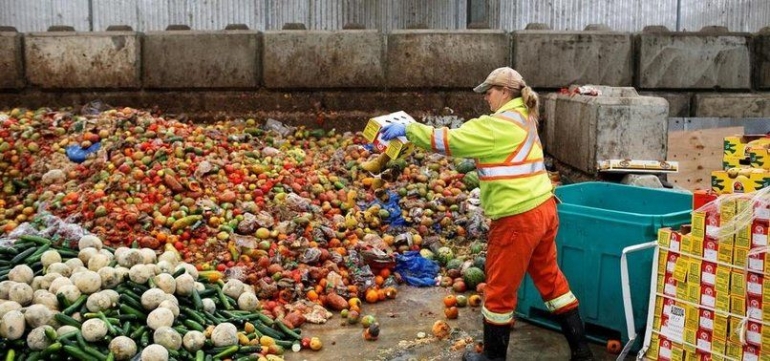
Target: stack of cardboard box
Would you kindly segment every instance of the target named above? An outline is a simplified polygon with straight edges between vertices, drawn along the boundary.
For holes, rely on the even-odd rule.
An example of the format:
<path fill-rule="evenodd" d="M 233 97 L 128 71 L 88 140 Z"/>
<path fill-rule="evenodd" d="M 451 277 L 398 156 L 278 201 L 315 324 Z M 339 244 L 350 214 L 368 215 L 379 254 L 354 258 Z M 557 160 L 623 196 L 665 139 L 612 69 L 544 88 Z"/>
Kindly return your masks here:
<path fill-rule="evenodd" d="M 677 231 L 667 228 L 659 229 L 658 241 L 660 248 L 655 299 L 653 330 L 645 358 L 655 360 L 770 360 L 770 258 L 767 251 L 770 223 L 770 202 L 750 195 L 740 196 L 723 196 L 710 205 L 693 212 L 692 224 Z M 719 232 L 720 228 L 734 225 L 739 222 L 730 222 L 740 214 L 742 219 L 750 219 L 749 224 L 739 225 L 737 232 Z M 751 206 L 753 213 L 746 210 Z"/>
<path fill-rule="evenodd" d="M 749 193 L 770 186 L 770 158 L 769 154 L 770 144 L 770 135 L 745 135 L 724 137 L 723 169 L 712 171 L 711 178 L 712 191 L 718 194 L 733 193 Z"/>

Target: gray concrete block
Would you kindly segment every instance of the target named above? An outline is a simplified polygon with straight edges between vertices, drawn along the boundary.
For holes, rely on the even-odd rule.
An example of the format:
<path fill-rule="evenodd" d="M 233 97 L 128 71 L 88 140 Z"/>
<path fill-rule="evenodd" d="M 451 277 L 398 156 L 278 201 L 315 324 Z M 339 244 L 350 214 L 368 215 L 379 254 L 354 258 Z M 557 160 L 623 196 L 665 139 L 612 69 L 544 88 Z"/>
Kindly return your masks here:
<path fill-rule="evenodd" d="M 770 117 L 770 93 L 759 93 L 743 94 L 727 93 L 715 94 L 696 94 L 694 100 L 694 117 L 722 117 L 729 118 Z"/>
<path fill-rule="evenodd" d="M 387 37 L 387 86 L 396 88 L 471 88 L 482 82 L 493 69 L 510 65 L 510 36 L 501 31 L 491 30 L 462 30 L 452 31 L 414 30 L 406 31 L 392 31 Z"/>
<path fill-rule="evenodd" d="M 638 44 L 639 69 L 638 74 L 639 88 L 646 89 L 749 89 L 751 85 L 751 75 L 749 42 L 747 36 L 743 34 L 681 33 L 643 33 L 639 35 Z"/>
<path fill-rule="evenodd" d="M 754 36 L 754 56 L 756 67 L 756 84 L 758 89 L 770 89 L 770 27 L 768 27 L 766 31 L 762 32 Z"/>
<path fill-rule="evenodd" d="M 17 89 L 23 87 L 24 83 L 22 59 L 22 34 L 14 32 L 0 32 L 0 75 L 0 89 Z"/>
<path fill-rule="evenodd" d="M 640 92 L 640 95 L 661 97 L 667 100 L 669 104 L 669 117 L 690 117 L 692 104 L 693 94 L 688 92 L 683 93 L 665 92 Z"/>
<path fill-rule="evenodd" d="M 384 36 L 373 30 L 317 31 L 287 30 L 289 31 L 269 31 L 264 33 L 264 51 L 263 55 L 264 69 L 263 75 L 265 87 L 272 88 L 364 88 L 381 87 L 384 80 L 384 61 L 382 57 Z"/>
<path fill-rule="evenodd" d="M 625 88 L 620 92 L 604 90 L 601 96 L 567 95 L 553 93 L 545 96 L 544 141 L 545 150 L 559 161 L 586 173 L 593 174 L 597 171 L 597 163 L 603 160 L 625 158 L 644 160 L 661 160 L 667 157 L 668 103 L 665 99 L 656 97 L 638 96 L 632 88 Z"/>
<path fill-rule="evenodd" d="M 132 32 L 112 32 L 84 32 L 32 33 L 25 35 L 24 45 L 25 68 L 27 80 L 33 85 L 45 88 L 140 88 L 140 57 L 141 51 L 138 33 Z"/>
<path fill-rule="evenodd" d="M 633 53 L 632 38 L 630 34 L 604 31 L 563 32 L 544 30 L 513 31 L 513 67 L 519 71 L 530 86 L 544 88 L 555 88 L 564 87 L 574 84 L 597 84 L 613 86 L 631 86 L 633 81 Z"/>
<path fill-rule="evenodd" d="M 260 34 L 255 31 L 233 30 L 211 32 L 189 31 L 148 32 L 144 37 L 143 54 L 143 83 L 146 88 L 240 88 L 255 87 L 259 86 L 260 52 Z"/>

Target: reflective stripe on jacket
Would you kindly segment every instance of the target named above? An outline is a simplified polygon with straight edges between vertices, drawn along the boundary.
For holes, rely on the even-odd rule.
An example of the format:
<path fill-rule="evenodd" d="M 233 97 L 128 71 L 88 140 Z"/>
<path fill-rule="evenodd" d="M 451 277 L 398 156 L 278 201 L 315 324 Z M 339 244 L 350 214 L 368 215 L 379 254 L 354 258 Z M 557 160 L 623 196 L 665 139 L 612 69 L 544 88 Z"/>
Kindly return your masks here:
<path fill-rule="evenodd" d="M 406 131 L 407 138 L 417 146 L 448 156 L 476 159 L 479 176 L 481 193 L 481 203 L 486 215 L 492 219 L 520 213 L 530 210 L 551 197 L 552 185 L 547 175 L 543 161 L 543 152 L 534 121 L 528 120 L 528 113 L 522 98 L 515 98 L 504 105 L 494 114 L 471 119 L 457 129 L 436 128 L 420 123 L 413 123 L 407 126 Z"/>

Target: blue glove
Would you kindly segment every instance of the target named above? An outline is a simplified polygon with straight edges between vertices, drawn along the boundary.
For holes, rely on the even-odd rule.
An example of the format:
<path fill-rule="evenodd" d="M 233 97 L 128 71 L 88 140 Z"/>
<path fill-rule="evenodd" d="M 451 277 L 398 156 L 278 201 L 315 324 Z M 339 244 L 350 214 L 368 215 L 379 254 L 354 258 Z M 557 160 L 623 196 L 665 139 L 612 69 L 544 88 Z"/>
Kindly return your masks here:
<path fill-rule="evenodd" d="M 399 123 L 391 123 L 383 128 L 382 133 L 382 138 L 387 141 L 394 139 L 400 136 L 406 136 L 406 129 L 404 125 Z"/>

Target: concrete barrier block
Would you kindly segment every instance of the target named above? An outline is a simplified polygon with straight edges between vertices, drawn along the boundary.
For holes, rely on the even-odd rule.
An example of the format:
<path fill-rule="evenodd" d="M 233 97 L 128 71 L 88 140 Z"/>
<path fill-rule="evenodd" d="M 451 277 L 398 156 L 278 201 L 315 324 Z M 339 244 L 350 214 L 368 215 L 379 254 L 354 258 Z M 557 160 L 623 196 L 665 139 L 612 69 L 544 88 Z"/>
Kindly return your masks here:
<path fill-rule="evenodd" d="M 749 41 L 746 35 L 737 33 L 729 34 L 718 34 L 708 33 L 643 33 L 639 35 L 638 46 L 639 68 L 638 73 L 639 87 L 645 89 L 749 89 L 751 85 L 751 75 Z"/>
<path fill-rule="evenodd" d="M 22 58 L 22 34 L 15 32 L 0 32 L 0 89 L 17 89 L 23 87 L 24 84 Z"/>
<path fill-rule="evenodd" d="M 646 160 L 666 160 L 667 150 L 668 116 L 668 103 L 664 98 L 640 96 L 631 88 L 623 88 L 619 93 L 603 87 L 597 87 L 603 91 L 600 96 L 566 95 L 554 93 L 545 96 L 545 117 L 544 121 L 545 149 L 559 161 L 586 173 L 593 174 L 597 172 L 597 163 L 603 160 L 623 158 Z"/>
<path fill-rule="evenodd" d="M 264 34 L 263 73 L 264 83 L 267 88 L 365 88 L 381 87 L 384 80 L 384 62 L 382 57 L 384 37 L 374 30 L 317 31 L 289 30 L 285 31 L 268 31 Z"/>
<path fill-rule="evenodd" d="M 177 31 L 149 32 L 144 36 L 143 71 L 143 83 L 146 88 L 240 88 L 255 87 L 259 86 L 260 52 L 260 32 L 244 30 L 210 32 L 196 31 Z"/>
<path fill-rule="evenodd" d="M 480 30 L 435 31 L 431 30 L 401 30 L 391 32 L 387 39 L 387 86 L 395 88 L 471 88 L 482 82 L 490 72 L 496 68 L 510 65 L 510 36 L 502 31 Z"/>
<path fill-rule="evenodd" d="M 713 93 L 709 94 L 696 94 L 694 101 L 694 117 L 718 117 L 733 118 L 770 117 L 770 93 L 752 93 L 748 94 L 722 93 L 716 94 Z"/>
<path fill-rule="evenodd" d="M 140 41 L 137 32 L 112 32 L 77 32 L 31 33 L 24 36 L 24 52 L 26 76 L 30 84 L 44 88 L 140 88 Z"/>
<path fill-rule="evenodd" d="M 692 104 L 693 93 L 685 92 L 686 93 L 663 92 L 640 92 L 641 95 L 661 97 L 667 100 L 669 104 L 669 117 L 690 117 Z"/>
<path fill-rule="evenodd" d="M 770 27 L 766 27 L 758 34 L 754 35 L 754 53 L 756 68 L 756 84 L 759 89 L 770 89 Z"/>
<path fill-rule="evenodd" d="M 513 67 L 519 71 L 530 86 L 544 88 L 557 88 L 577 84 L 597 84 L 613 86 L 631 86 L 633 81 L 633 50 L 631 34 L 603 31 L 562 32 L 546 30 L 513 31 Z"/>

